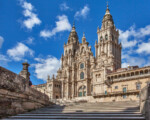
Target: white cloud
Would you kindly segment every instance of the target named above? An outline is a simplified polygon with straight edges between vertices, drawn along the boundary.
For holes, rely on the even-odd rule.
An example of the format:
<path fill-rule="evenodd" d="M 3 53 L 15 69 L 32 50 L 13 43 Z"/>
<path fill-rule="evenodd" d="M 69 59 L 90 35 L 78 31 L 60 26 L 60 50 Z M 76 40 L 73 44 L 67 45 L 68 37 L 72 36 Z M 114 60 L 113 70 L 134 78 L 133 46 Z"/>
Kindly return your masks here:
<path fill-rule="evenodd" d="M 27 27 L 26 28 L 31 30 L 35 25 L 37 25 L 41 24 L 41 20 L 36 16 L 38 15 L 33 12 L 34 8 L 31 3 L 26 2 L 25 0 L 21 0 L 21 4 L 22 8 L 24 8 L 23 14 L 27 19 L 23 21 L 23 26 Z"/>
<path fill-rule="evenodd" d="M 146 42 L 148 43 L 141 43 L 139 46 L 138 44 L 138 48 L 136 52 L 140 54 L 141 53 L 143 53 L 150 54 L 150 42 Z"/>
<path fill-rule="evenodd" d="M 141 67 L 145 65 L 147 62 L 144 58 L 137 56 L 137 57 L 126 55 L 125 60 L 125 62 L 122 62 L 122 67 L 124 68 L 128 66 L 128 65 L 132 66 L 136 66 L 136 65 Z"/>
<path fill-rule="evenodd" d="M 43 79 L 45 82 L 47 80 L 47 76 L 50 75 L 51 77 L 54 73 L 55 76 L 57 73 L 57 71 L 60 67 L 60 60 L 57 59 L 57 58 L 50 56 L 49 55 L 46 59 L 40 58 L 35 58 L 35 61 L 37 61 L 37 63 L 33 65 L 35 68 L 35 73 L 37 78 L 39 79 Z"/>
<path fill-rule="evenodd" d="M 24 57 L 28 55 L 31 56 L 33 56 L 34 52 L 33 50 L 32 50 L 22 43 L 17 43 L 17 44 L 14 48 L 10 49 L 7 50 L 7 53 L 9 56 L 10 57 L 16 61 L 24 60 L 23 59 Z"/>
<path fill-rule="evenodd" d="M 62 3 L 61 5 L 60 3 L 60 10 L 65 11 L 70 9 L 70 8 L 66 3 Z"/>
<path fill-rule="evenodd" d="M 64 31 L 70 31 L 71 29 L 71 24 L 70 24 L 67 16 L 65 15 L 61 15 L 63 16 L 57 16 L 58 20 L 57 22 L 56 20 L 56 27 L 51 30 L 52 31 L 48 30 L 43 30 L 40 32 L 40 36 L 45 38 L 49 38 L 56 34 L 56 33 Z"/>
<path fill-rule="evenodd" d="M 26 41 L 27 44 L 33 44 L 34 38 L 32 37 L 28 37 L 28 39 Z"/>
<path fill-rule="evenodd" d="M 140 40 L 142 37 L 142 39 L 147 36 L 150 35 L 150 25 L 145 26 L 147 27 L 141 28 L 136 30 L 134 25 L 132 26 L 127 30 L 125 31 L 119 30 L 120 32 L 120 37 L 119 38 L 122 44 L 123 48 L 127 48 L 136 46 L 137 44 Z"/>
<path fill-rule="evenodd" d="M 1 35 L 0 37 L 0 48 L 1 48 L 4 41 L 4 39 Z"/>
<path fill-rule="evenodd" d="M 0 54 L 0 66 L 4 66 L 8 64 L 7 63 L 11 61 L 8 57 L 2 54 Z"/>
<path fill-rule="evenodd" d="M 90 10 L 90 9 L 87 4 L 86 6 L 85 4 L 84 8 L 79 11 L 76 12 L 74 17 L 77 19 L 80 17 L 86 18 Z"/>

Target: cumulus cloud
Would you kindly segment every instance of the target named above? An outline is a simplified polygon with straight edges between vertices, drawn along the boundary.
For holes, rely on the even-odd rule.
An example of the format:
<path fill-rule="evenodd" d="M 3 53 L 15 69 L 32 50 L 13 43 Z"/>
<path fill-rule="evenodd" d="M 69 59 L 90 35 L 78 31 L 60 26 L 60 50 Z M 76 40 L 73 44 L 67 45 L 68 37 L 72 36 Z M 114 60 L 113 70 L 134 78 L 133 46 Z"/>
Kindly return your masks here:
<path fill-rule="evenodd" d="M 120 37 L 119 38 L 122 44 L 123 48 L 127 48 L 136 46 L 137 44 L 140 40 L 141 39 L 142 39 L 147 36 L 150 35 L 150 25 L 144 26 L 146 27 L 142 28 L 136 30 L 136 28 L 134 25 L 132 26 L 127 30 L 125 31 L 119 30 L 120 32 Z"/>
<path fill-rule="evenodd" d="M 17 44 L 14 48 L 10 49 L 7 50 L 7 52 L 8 56 L 15 60 L 15 61 L 19 61 L 23 60 L 24 57 L 28 55 L 31 56 L 33 56 L 34 52 L 33 50 L 32 50 L 22 43 L 17 43 Z"/>
<path fill-rule="evenodd" d="M 0 54 L 0 66 L 4 66 L 8 64 L 7 63 L 11 61 L 8 57 L 2 54 Z"/>
<path fill-rule="evenodd" d="M 25 0 L 21 0 L 20 4 L 21 2 L 21 7 L 24 9 L 23 12 L 24 17 L 26 17 L 26 20 L 23 21 L 23 26 L 27 27 L 26 28 L 31 30 L 35 25 L 37 25 L 41 24 L 41 20 L 38 18 L 37 14 L 34 13 L 34 6 L 30 3 L 26 2 Z"/>
<path fill-rule="evenodd" d="M 56 57 L 50 56 L 49 55 L 46 59 L 40 58 L 35 58 L 35 60 L 37 63 L 33 65 L 35 68 L 35 73 L 37 78 L 40 79 L 44 80 L 45 82 L 47 80 L 47 76 L 50 75 L 51 77 L 54 73 L 55 76 L 57 73 L 57 71 L 60 67 L 60 63 L 61 65 L 60 59 L 59 61 Z"/>
<path fill-rule="evenodd" d="M 144 66 L 149 65 L 149 60 L 147 55 L 150 54 L 150 38 L 147 42 L 148 37 L 149 39 L 150 33 L 150 25 L 144 26 L 146 27 L 139 28 L 137 29 L 134 24 L 133 26 L 131 26 L 128 30 L 124 31 L 120 30 L 120 40 L 122 44 L 123 48 L 122 53 L 122 67 L 127 67 L 128 65 L 133 66 L 133 65 L 137 65 L 141 67 Z"/>
<path fill-rule="evenodd" d="M 125 68 L 129 65 L 132 66 L 136 66 L 136 65 L 141 67 L 142 66 L 143 66 L 148 63 L 147 62 L 144 58 L 138 56 L 134 56 L 126 55 L 124 57 L 125 61 L 122 63 L 122 67 Z"/>
<path fill-rule="evenodd" d="M 82 8 L 84 9 L 80 9 L 82 10 L 76 12 L 74 17 L 77 19 L 81 17 L 84 18 L 86 18 L 90 10 L 91 9 L 87 6 L 89 5 L 86 5 Z"/>
<path fill-rule="evenodd" d="M 71 24 L 70 24 L 67 16 L 65 15 L 61 15 L 63 16 L 57 16 L 58 20 L 57 22 L 56 20 L 56 27 L 51 30 L 52 31 L 48 30 L 43 30 L 40 32 L 40 36 L 45 38 L 49 38 L 56 34 L 56 33 L 64 31 L 70 31 L 71 29 Z"/>
<path fill-rule="evenodd" d="M 142 43 L 138 45 L 138 49 L 137 50 L 136 49 L 137 53 L 141 54 L 142 53 L 150 54 L 150 42 L 146 42 L 148 43 Z"/>
<path fill-rule="evenodd" d="M 1 35 L 0 37 L 0 48 L 1 48 L 4 41 L 4 39 Z"/>
<path fill-rule="evenodd" d="M 65 11 L 70 9 L 70 8 L 66 3 L 62 3 L 61 5 L 60 3 L 60 10 Z"/>
<path fill-rule="evenodd" d="M 33 44 L 34 38 L 32 37 L 28 37 L 28 39 L 26 41 L 27 44 Z"/>

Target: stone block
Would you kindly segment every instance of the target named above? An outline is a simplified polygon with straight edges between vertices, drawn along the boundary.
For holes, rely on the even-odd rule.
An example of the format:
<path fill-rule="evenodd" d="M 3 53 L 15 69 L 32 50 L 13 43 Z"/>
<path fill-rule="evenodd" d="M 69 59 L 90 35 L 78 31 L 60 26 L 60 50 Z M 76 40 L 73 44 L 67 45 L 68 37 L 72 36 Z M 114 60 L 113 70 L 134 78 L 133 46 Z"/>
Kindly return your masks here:
<path fill-rule="evenodd" d="M 36 108 L 36 103 L 29 102 L 26 102 L 22 103 L 22 108 L 25 110 L 31 110 Z"/>

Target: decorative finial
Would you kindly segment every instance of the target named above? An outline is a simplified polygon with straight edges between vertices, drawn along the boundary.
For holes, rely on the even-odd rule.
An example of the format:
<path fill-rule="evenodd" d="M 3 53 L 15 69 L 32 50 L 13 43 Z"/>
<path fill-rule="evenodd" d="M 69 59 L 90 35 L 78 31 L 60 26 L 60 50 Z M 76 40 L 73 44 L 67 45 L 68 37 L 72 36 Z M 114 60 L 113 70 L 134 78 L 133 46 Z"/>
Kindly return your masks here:
<path fill-rule="evenodd" d="M 74 30 L 75 32 L 75 22 L 73 21 L 72 33 Z"/>
<path fill-rule="evenodd" d="M 52 78 L 54 79 L 55 78 L 54 73 Z"/>
<path fill-rule="evenodd" d="M 107 2 L 107 9 L 109 9 L 108 0 Z"/>
<path fill-rule="evenodd" d="M 50 80 L 50 75 L 48 75 L 48 80 Z"/>
<path fill-rule="evenodd" d="M 75 27 L 75 21 L 73 21 L 73 27 Z"/>
<path fill-rule="evenodd" d="M 83 37 L 85 37 L 85 32 L 83 32 Z"/>

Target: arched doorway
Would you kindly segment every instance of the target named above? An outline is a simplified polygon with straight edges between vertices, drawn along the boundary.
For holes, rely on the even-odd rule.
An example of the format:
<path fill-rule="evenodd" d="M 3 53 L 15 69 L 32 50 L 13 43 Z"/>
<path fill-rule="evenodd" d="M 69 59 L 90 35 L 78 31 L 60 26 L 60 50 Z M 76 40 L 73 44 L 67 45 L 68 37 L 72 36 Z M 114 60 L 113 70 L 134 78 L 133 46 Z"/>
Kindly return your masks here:
<path fill-rule="evenodd" d="M 86 96 L 86 86 L 81 86 L 80 88 L 79 86 L 78 93 L 78 97 L 81 97 Z"/>

